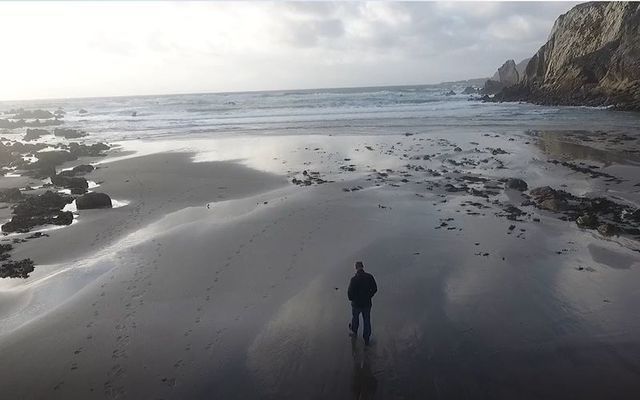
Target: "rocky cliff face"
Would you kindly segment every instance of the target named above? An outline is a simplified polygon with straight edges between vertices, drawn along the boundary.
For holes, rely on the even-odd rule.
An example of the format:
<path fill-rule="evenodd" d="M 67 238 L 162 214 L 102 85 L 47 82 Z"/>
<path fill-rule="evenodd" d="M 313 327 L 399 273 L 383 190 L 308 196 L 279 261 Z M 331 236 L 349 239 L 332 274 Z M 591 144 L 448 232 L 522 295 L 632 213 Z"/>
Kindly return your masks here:
<path fill-rule="evenodd" d="M 525 69 L 527 64 L 530 59 L 526 59 L 517 64 L 516 64 L 514 60 L 507 60 L 496 72 L 490 79 L 485 82 L 482 93 L 487 94 L 495 94 L 507 87 L 513 86 L 519 83 L 524 75 Z"/>
<path fill-rule="evenodd" d="M 494 97 L 499 101 L 526 101 L 543 104 L 607 106 L 628 110 L 640 110 L 640 2 L 613 2 L 611 3 L 587 3 L 578 5 L 557 19 L 548 40 L 531 59 L 527 65 L 524 75 L 517 85 L 506 87 Z"/>

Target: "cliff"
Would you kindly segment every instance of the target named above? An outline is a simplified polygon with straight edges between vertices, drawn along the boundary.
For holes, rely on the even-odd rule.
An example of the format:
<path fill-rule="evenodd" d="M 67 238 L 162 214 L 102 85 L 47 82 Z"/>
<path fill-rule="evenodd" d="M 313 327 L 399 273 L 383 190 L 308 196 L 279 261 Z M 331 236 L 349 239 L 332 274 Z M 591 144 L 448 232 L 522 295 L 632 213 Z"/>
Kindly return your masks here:
<path fill-rule="evenodd" d="M 557 19 L 547 41 L 530 60 L 519 83 L 503 89 L 493 98 L 497 101 L 525 101 L 542 104 L 568 105 L 612 106 L 618 109 L 629 110 L 640 110 L 640 3 L 624 2 L 586 3 L 578 5 Z"/>

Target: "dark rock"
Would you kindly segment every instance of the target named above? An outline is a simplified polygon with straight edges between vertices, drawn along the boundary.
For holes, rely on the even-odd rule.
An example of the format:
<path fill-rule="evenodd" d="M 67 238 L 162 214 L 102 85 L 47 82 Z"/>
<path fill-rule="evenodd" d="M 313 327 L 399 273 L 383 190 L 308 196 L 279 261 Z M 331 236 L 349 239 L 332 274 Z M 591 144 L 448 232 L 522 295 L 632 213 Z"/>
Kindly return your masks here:
<path fill-rule="evenodd" d="M 18 120 L 25 119 L 49 119 L 54 117 L 54 114 L 46 110 L 28 110 L 18 109 L 13 118 Z"/>
<path fill-rule="evenodd" d="M 70 188 L 70 193 L 73 195 L 79 195 L 83 194 L 87 192 L 87 189 L 79 187 L 72 187 L 74 188 Z"/>
<path fill-rule="evenodd" d="M 34 269 L 34 262 L 30 259 L 24 259 L 19 261 L 11 261 L 4 263 L 0 266 L 0 278 L 27 278 Z"/>
<path fill-rule="evenodd" d="M 56 137 L 63 137 L 67 139 L 73 139 L 82 137 L 87 136 L 86 132 L 74 129 L 64 128 L 55 128 L 53 132 Z"/>
<path fill-rule="evenodd" d="M 75 188 L 84 189 L 84 190 L 88 189 L 88 182 L 85 178 L 77 177 L 70 177 L 62 175 L 56 175 L 51 177 L 51 181 L 54 185 L 70 189 Z"/>
<path fill-rule="evenodd" d="M 26 121 L 22 119 L 14 121 L 7 119 L 0 119 L 0 129 L 14 129 L 24 127 L 38 127 L 51 126 L 62 125 L 63 121 L 56 119 L 50 119 L 43 121 L 37 119 L 33 121 Z"/>
<path fill-rule="evenodd" d="M 0 202 L 14 203 L 22 200 L 23 198 L 22 194 L 19 188 L 9 188 L 7 189 L 1 189 L 0 192 Z"/>
<path fill-rule="evenodd" d="M 598 232 L 604 236 L 608 236 L 607 237 L 615 235 L 618 231 L 618 230 L 614 225 L 607 223 L 603 224 L 600 224 L 597 228 Z"/>
<path fill-rule="evenodd" d="M 576 219 L 576 223 L 580 228 L 587 229 L 594 229 L 598 227 L 598 220 L 596 216 L 592 215 L 582 215 Z"/>
<path fill-rule="evenodd" d="M 89 173 L 91 172 L 95 169 L 94 166 L 86 164 L 82 164 L 84 165 L 79 165 L 73 168 L 72 170 L 75 174 L 79 175 Z"/>
<path fill-rule="evenodd" d="M 496 148 L 494 149 L 492 148 L 488 148 L 491 152 L 492 155 L 506 154 L 510 154 L 504 150 L 500 148 Z"/>
<path fill-rule="evenodd" d="M 2 232 L 28 232 L 32 227 L 49 224 L 66 224 L 69 216 L 61 211 L 65 205 L 73 201 L 72 197 L 48 191 L 42 195 L 29 197 L 19 203 L 14 207 L 12 219 L 1 226 Z"/>
<path fill-rule="evenodd" d="M 456 94 L 453 90 L 449 90 L 451 91 L 444 93 L 445 96 L 449 96 L 456 95 Z"/>
<path fill-rule="evenodd" d="M 52 220 L 51 222 L 55 225 L 70 225 L 73 221 L 73 213 L 69 211 L 62 211 L 56 215 Z"/>
<path fill-rule="evenodd" d="M 111 208 L 112 206 L 111 198 L 107 194 L 103 193 L 99 193 L 91 192 L 93 193 L 88 193 L 76 199 L 76 206 L 78 210 L 85 209 L 107 208 Z"/>
<path fill-rule="evenodd" d="M 511 189 L 519 191 L 525 191 L 529 188 L 528 187 L 527 183 L 523 180 L 518 178 L 510 178 L 506 180 L 505 186 L 509 189 Z"/>
<path fill-rule="evenodd" d="M 73 198 L 69 196 L 49 191 L 48 191 L 43 194 L 26 198 L 23 202 L 19 203 L 14 209 L 14 214 L 23 215 L 42 215 L 51 213 L 53 211 L 59 211 L 67 204 L 72 202 Z"/>
<path fill-rule="evenodd" d="M 48 135 L 50 134 L 49 130 L 33 128 L 35 129 L 27 129 L 24 139 L 25 141 L 29 141 L 37 139 L 41 137 L 42 136 Z"/>
<path fill-rule="evenodd" d="M 79 109 L 78 112 L 78 114 L 87 114 L 88 112 L 87 110 L 83 109 Z"/>
<path fill-rule="evenodd" d="M 68 146 L 70 153 L 77 157 L 81 157 L 85 156 L 96 157 L 104 156 L 106 154 L 102 153 L 111 147 L 103 143 L 97 143 L 89 146 L 75 142 L 71 142 Z"/>
<path fill-rule="evenodd" d="M 55 166 L 62 164 L 65 162 L 77 159 L 78 157 L 67 151 L 48 151 L 44 152 L 39 152 L 35 154 L 39 161 L 26 165 L 24 168 L 29 171 L 28 175 L 39 178 L 49 177 L 55 175 Z"/>
<path fill-rule="evenodd" d="M 554 198 L 550 199 L 546 199 L 539 203 L 539 207 L 543 209 L 549 210 L 555 212 L 560 212 L 566 209 L 566 202 L 560 199 Z"/>

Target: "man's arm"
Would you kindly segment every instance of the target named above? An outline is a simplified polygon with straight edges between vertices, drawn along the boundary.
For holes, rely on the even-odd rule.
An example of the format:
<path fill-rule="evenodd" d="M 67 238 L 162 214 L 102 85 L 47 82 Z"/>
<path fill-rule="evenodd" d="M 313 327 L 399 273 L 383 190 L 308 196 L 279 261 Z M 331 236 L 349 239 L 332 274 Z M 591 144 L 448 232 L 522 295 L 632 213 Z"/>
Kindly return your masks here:
<path fill-rule="evenodd" d="M 354 288 L 354 280 L 355 279 L 351 278 L 348 289 L 348 300 L 353 301 L 354 293 L 353 294 Z"/>
<path fill-rule="evenodd" d="M 371 297 L 372 297 L 376 294 L 377 290 L 377 284 L 373 275 L 369 275 L 371 276 L 371 287 L 370 289 L 371 293 Z"/>

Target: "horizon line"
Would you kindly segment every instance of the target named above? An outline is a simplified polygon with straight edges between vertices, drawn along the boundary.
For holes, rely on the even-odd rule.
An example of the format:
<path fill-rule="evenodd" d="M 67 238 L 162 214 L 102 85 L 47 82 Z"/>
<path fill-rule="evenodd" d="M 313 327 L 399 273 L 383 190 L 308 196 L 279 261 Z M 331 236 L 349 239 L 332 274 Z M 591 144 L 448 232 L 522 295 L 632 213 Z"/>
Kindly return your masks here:
<path fill-rule="evenodd" d="M 328 87 L 304 88 L 266 89 L 245 90 L 231 91 L 218 91 L 186 92 L 164 93 L 129 95 L 86 96 L 74 97 L 48 97 L 25 99 L 1 99 L 0 103 L 38 102 L 43 101 L 76 100 L 122 98 L 127 97 L 154 97 L 177 96 L 217 94 L 263 93 L 276 92 L 282 92 L 287 91 L 298 92 L 318 90 L 333 90 L 356 89 L 363 89 L 386 88 L 394 87 L 399 88 L 406 87 L 435 86 L 447 84 L 453 84 L 466 81 L 488 79 L 490 79 L 485 77 L 480 78 L 473 78 L 440 82 L 436 83 L 408 84 L 387 84 L 364 86 L 350 86 Z"/>

